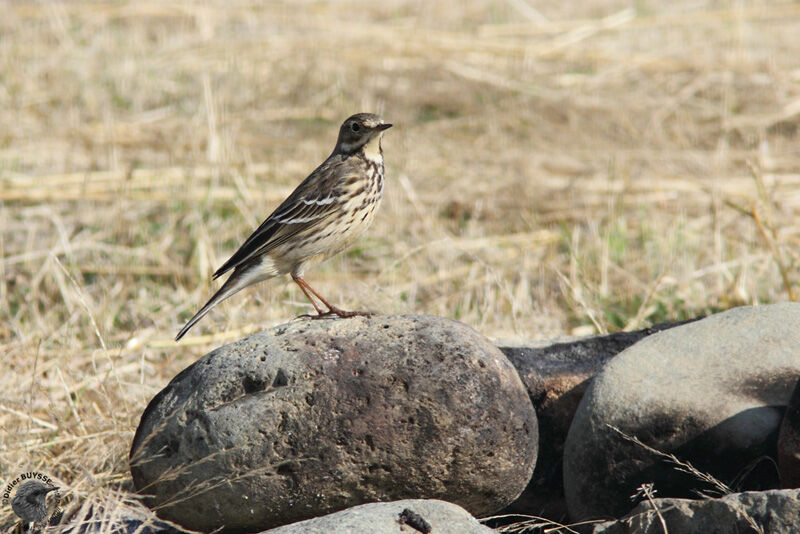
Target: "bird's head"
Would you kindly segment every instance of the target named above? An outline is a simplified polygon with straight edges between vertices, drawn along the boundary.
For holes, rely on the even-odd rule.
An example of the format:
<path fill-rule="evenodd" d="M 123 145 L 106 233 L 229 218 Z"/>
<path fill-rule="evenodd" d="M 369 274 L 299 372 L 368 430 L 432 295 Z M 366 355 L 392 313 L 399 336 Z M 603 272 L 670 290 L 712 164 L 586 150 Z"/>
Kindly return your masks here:
<path fill-rule="evenodd" d="M 372 144 L 372 142 L 379 142 L 382 132 L 391 127 L 393 124 L 386 123 L 379 115 L 368 113 L 360 113 L 350 117 L 344 121 L 340 129 L 335 151 L 347 155 L 354 154 L 367 145 Z"/>
<path fill-rule="evenodd" d="M 22 484 L 18 489 L 16 497 L 22 499 L 36 499 L 41 498 L 51 492 L 59 490 L 60 487 L 50 486 L 36 480 L 32 480 Z"/>
<path fill-rule="evenodd" d="M 48 493 L 58 490 L 60 488 L 54 486 L 50 486 L 38 481 L 34 480 L 23 483 L 18 489 L 15 496 L 11 502 L 12 508 L 17 515 L 25 521 L 30 522 L 42 521 L 47 513 L 46 498 Z"/>

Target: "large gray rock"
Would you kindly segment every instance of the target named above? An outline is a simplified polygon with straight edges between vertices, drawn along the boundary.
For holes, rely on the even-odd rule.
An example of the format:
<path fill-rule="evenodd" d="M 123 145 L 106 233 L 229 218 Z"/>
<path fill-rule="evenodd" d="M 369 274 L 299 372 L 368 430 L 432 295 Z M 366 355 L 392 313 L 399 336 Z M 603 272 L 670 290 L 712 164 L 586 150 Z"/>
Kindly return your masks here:
<path fill-rule="evenodd" d="M 268 530 L 260 534 L 417 534 L 421 533 L 440 534 L 494 534 L 495 531 L 481 524 L 461 507 L 444 501 L 419 499 L 365 504 L 324 516 Z"/>
<path fill-rule="evenodd" d="M 795 488 L 800 487 L 800 379 L 796 385 L 782 422 L 778 440 L 777 452 L 781 483 L 784 488 Z"/>
<path fill-rule="evenodd" d="M 732 483 L 759 458 L 768 455 L 774 457 L 778 428 L 793 387 L 800 373 L 800 304 L 790 303 L 767 306 L 738 308 L 650 336 L 613 358 L 594 379 L 582 400 L 567 437 L 564 456 L 564 485 L 570 516 L 574 520 L 598 517 L 620 517 L 632 507 L 630 497 L 642 483 L 653 482 L 660 497 L 693 497 L 697 491 L 714 490 L 694 476 L 679 471 L 671 462 L 618 434 L 612 426 L 662 452 L 670 453 L 727 483 Z M 773 480 L 736 481 L 738 489 L 761 489 L 778 486 L 773 469 Z"/>
<path fill-rule="evenodd" d="M 142 417 L 131 451 L 131 470 L 136 488 L 148 495 L 161 516 L 193 529 L 208 530 L 222 527 L 228 532 L 261 530 L 329 513 L 367 502 L 417 497 L 439 498 L 461 505 L 475 515 L 489 514 L 513 501 L 529 480 L 536 457 L 537 425 L 532 405 L 513 366 L 488 340 L 463 324 L 432 316 L 381 316 L 340 320 L 298 320 L 215 350 L 179 374 L 153 399 Z"/>
<path fill-rule="evenodd" d="M 760 492 L 748 492 L 727 495 L 723 498 L 698 500 L 680 499 L 654 499 L 652 503 L 646 501 L 641 503 L 624 519 L 594 526 L 593 534 L 664 534 L 664 529 L 653 505 L 659 510 L 666 526 L 666 532 L 684 534 L 727 534 L 736 533 L 795 534 L 800 532 L 800 490 L 772 490 Z M 762 530 L 757 530 L 754 525 Z"/>

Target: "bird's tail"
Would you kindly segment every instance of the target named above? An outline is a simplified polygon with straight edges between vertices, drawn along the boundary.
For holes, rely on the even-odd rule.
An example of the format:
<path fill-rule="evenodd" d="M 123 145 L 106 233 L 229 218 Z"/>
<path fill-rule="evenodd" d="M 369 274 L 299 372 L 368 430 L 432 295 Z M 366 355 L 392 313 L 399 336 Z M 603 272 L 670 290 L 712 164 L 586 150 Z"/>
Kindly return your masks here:
<path fill-rule="evenodd" d="M 257 272 L 257 269 L 250 268 L 243 270 L 235 270 L 222 286 L 209 300 L 186 324 L 178 333 L 175 339 L 176 343 L 201 319 L 213 308 L 222 301 L 244 288 L 257 282 L 274 276 L 274 273 Z"/>

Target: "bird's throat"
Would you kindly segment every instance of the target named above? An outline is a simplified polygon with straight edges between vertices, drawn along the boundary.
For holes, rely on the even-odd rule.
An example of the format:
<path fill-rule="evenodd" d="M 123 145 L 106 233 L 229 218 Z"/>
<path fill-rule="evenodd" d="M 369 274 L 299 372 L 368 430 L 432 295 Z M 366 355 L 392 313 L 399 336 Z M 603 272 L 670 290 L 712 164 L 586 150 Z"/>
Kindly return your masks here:
<path fill-rule="evenodd" d="M 383 159 L 382 153 L 381 140 L 382 134 L 379 134 L 366 143 L 362 149 L 365 160 L 376 163 L 381 163 Z"/>

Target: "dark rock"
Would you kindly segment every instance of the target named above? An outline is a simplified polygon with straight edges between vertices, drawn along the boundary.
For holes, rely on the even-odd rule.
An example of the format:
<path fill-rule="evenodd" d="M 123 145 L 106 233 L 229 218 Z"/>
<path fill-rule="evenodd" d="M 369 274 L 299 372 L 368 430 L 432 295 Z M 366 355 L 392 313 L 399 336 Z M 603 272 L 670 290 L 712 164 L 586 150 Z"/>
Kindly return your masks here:
<path fill-rule="evenodd" d="M 464 324 L 431 316 L 392 316 L 328 320 L 297 320 L 211 352 L 175 377 L 151 402 L 143 416 L 132 446 L 131 470 L 136 488 L 148 495 L 161 516 L 193 529 L 206 530 L 223 527 L 226 532 L 250 532 L 314 517 L 367 502 L 415 497 L 440 498 L 459 504 L 477 516 L 491 513 L 508 504 L 522 491 L 530 477 L 536 457 L 537 425 L 532 405 L 513 366 L 489 341 Z"/>
<path fill-rule="evenodd" d="M 364 504 L 335 513 L 266 531 L 261 534 L 399 534 L 493 534 L 495 531 L 481 524 L 460 506 L 438 500 L 402 500 L 393 502 Z"/>
<path fill-rule="evenodd" d="M 571 520 L 601 517 L 618 517 L 628 512 L 632 505 L 630 498 L 642 483 L 652 483 L 661 497 L 692 497 L 699 491 L 714 491 L 714 486 L 676 468 L 674 463 L 617 433 L 611 426 L 661 452 L 672 454 L 739 490 L 777 487 L 777 475 L 771 461 L 759 462 L 765 456 L 775 457 L 778 429 L 786 405 L 800 373 L 800 304 L 787 303 L 760 307 L 741 307 L 648 337 L 613 358 L 593 380 L 576 413 L 565 444 L 564 461 L 565 492 Z"/>
<path fill-rule="evenodd" d="M 562 465 L 563 449 L 568 430 L 581 399 L 591 380 L 613 356 L 649 335 L 694 321 L 699 319 L 661 324 L 633 332 L 622 332 L 557 343 L 551 343 L 537 347 L 499 347 L 516 368 L 527 390 L 536 411 L 539 424 L 539 449 L 534 474 L 528 486 L 520 497 L 500 514 L 533 514 L 557 520 L 566 518 L 566 503 L 564 498 Z"/>
<path fill-rule="evenodd" d="M 600 524 L 594 527 L 593 534 L 664 534 L 664 532 L 686 534 L 723 534 L 742 533 L 795 534 L 800 531 L 800 490 L 772 490 L 760 492 L 748 492 L 727 495 L 721 498 L 696 500 L 668 498 L 642 502 L 624 519 Z M 656 509 L 660 512 L 664 525 L 662 524 Z"/>
<path fill-rule="evenodd" d="M 777 451 L 780 476 L 782 487 L 787 488 L 793 488 L 800 487 L 800 380 L 795 387 L 782 422 L 778 440 Z"/>

